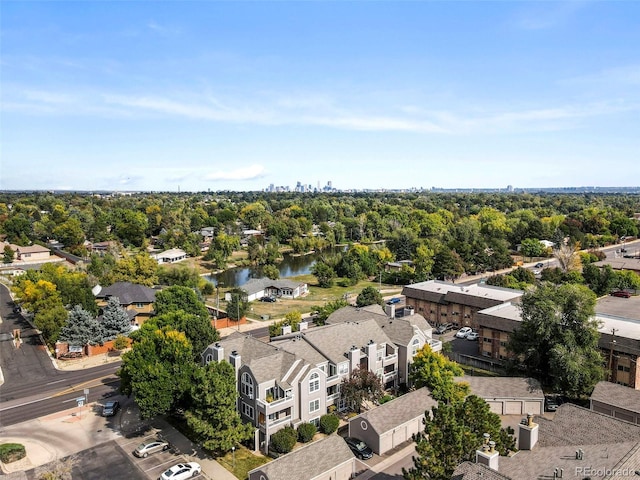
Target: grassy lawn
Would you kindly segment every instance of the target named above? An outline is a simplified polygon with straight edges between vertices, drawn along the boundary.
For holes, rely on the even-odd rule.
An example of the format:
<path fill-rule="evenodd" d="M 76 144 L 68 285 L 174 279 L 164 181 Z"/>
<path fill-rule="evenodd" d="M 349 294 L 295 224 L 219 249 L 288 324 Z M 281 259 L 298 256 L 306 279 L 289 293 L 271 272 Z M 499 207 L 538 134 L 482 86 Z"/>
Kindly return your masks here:
<path fill-rule="evenodd" d="M 254 455 L 251 451 L 241 446 L 234 451 L 236 452 L 230 452 L 223 456 L 216 459 L 219 463 L 233 474 L 237 479 L 244 480 L 248 478 L 248 472 L 257 467 L 270 461 L 268 457 Z"/>
<path fill-rule="evenodd" d="M 357 296 L 364 287 L 371 286 L 378 288 L 379 284 L 374 281 L 362 281 L 354 286 L 344 287 L 337 286 L 337 284 L 330 288 L 321 288 L 317 286 L 317 279 L 311 274 L 288 278 L 289 280 L 307 283 L 310 292 L 305 296 L 301 298 L 291 299 L 279 299 L 274 303 L 255 301 L 250 303 L 249 310 L 247 316 L 253 319 L 261 319 L 263 315 L 267 315 L 271 318 L 281 318 L 288 312 L 296 310 L 302 313 L 308 313 L 313 311 L 315 306 L 321 306 L 328 302 L 342 298 L 346 295 L 349 302 L 354 303 Z M 386 285 L 383 284 L 384 295 L 398 294 L 402 291 L 402 286 Z M 215 302 L 215 296 L 206 298 L 208 303 Z M 222 290 L 219 296 L 223 297 Z"/>

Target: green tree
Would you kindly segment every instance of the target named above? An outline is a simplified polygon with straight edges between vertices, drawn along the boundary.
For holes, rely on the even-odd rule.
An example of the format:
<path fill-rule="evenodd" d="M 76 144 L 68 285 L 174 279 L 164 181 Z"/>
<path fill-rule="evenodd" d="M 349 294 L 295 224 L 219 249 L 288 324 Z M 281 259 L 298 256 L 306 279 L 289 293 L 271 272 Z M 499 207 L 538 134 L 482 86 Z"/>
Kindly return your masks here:
<path fill-rule="evenodd" d="M 263 275 L 268 278 L 272 280 L 277 280 L 280 276 L 279 269 L 274 265 L 269 264 L 263 266 L 262 271 Z"/>
<path fill-rule="evenodd" d="M 15 257 L 15 253 L 12 248 L 8 245 L 5 245 L 3 253 L 3 263 L 5 264 L 9 264 L 13 262 Z"/>
<path fill-rule="evenodd" d="M 245 316 L 245 314 L 248 309 L 248 303 L 246 299 L 246 292 L 240 289 L 236 288 L 228 292 L 230 299 L 227 303 L 227 316 L 234 321 L 238 321 Z"/>
<path fill-rule="evenodd" d="M 328 288 L 332 286 L 336 277 L 336 274 L 333 268 L 328 265 L 325 262 L 317 260 L 314 264 L 311 269 L 311 273 L 317 278 L 318 282 L 318 286 L 322 288 Z"/>
<path fill-rule="evenodd" d="M 102 344 L 104 340 L 104 330 L 102 326 L 98 321 L 91 313 L 84 310 L 80 306 L 76 305 L 70 310 L 66 323 L 62 328 L 60 332 L 59 339 L 72 345 L 77 346 L 95 345 Z"/>
<path fill-rule="evenodd" d="M 356 299 L 356 306 L 361 307 L 377 304 L 382 305 L 383 303 L 383 298 L 380 292 L 376 288 L 371 286 L 366 286 L 359 294 Z"/>
<path fill-rule="evenodd" d="M 356 368 L 348 378 L 343 379 L 340 390 L 341 397 L 345 400 L 346 404 L 359 413 L 365 401 L 375 402 L 382 398 L 384 392 L 384 388 L 379 377 L 374 373 L 365 368 Z"/>
<path fill-rule="evenodd" d="M 127 335 L 131 329 L 131 321 L 127 312 L 124 308 L 120 306 L 119 298 L 111 297 L 107 300 L 107 304 L 104 308 L 102 318 L 103 336 L 104 340 L 112 340 L 121 335 Z"/>
<path fill-rule="evenodd" d="M 135 255 L 123 258 L 117 261 L 107 278 L 109 283 L 121 282 L 129 282 L 147 286 L 152 286 L 158 283 L 158 262 L 145 253 Z"/>
<path fill-rule="evenodd" d="M 521 251 L 523 255 L 530 258 L 535 257 L 540 257 L 544 255 L 546 251 L 546 247 L 537 239 L 533 238 L 527 238 L 522 241 L 521 246 Z"/>
<path fill-rule="evenodd" d="M 455 382 L 453 377 L 458 377 L 464 375 L 464 370 L 455 362 L 450 360 L 439 352 L 433 352 L 429 345 L 425 344 L 416 354 L 413 359 L 409 369 L 409 382 L 416 388 L 427 387 L 431 390 L 433 398 L 440 402 L 446 403 L 450 403 L 462 400 L 469 392 L 468 384 Z"/>
<path fill-rule="evenodd" d="M 335 311 L 339 309 L 344 307 L 349 306 L 349 302 L 345 299 L 338 299 L 333 301 L 329 302 L 322 306 L 313 306 L 312 309 L 317 312 L 315 316 L 314 323 L 321 325 L 325 323 L 328 317 Z"/>
<path fill-rule="evenodd" d="M 471 394 L 462 401 L 450 404 L 442 404 L 432 409 L 432 417 L 426 412 L 424 423 L 426 429 L 415 436 L 417 456 L 413 457 L 414 467 L 408 470 L 403 469 L 404 479 L 411 480 L 431 479 L 436 480 L 450 480 L 456 467 L 464 461 L 474 461 L 476 452 L 484 443 L 484 434 L 488 433 L 492 441 L 496 441 L 496 450 L 505 456 L 509 450 L 515 450 L 515 442 L 512 429 L 502 429 L 500 417 L 491 411 L 488 404 L 482 399 Z"/>
<path fill-rule="evenodd" d="M 455 252 L 445 247 L 440 249 L 436 254 L 434 258 L 433 275 L 444 280 L 458 278 L 465 271 L 460 256 Z"/>
<path fill-rule="evenodd" d="M 184 333 L 173 330 L 169 327 L 148 331 L 140 330 L 133 344 L 132 349 L 123 355 L 122 365 L 118 372 L 121 379 L 120 391 L 126 395 L 134 395 L 141 414 L 142 418 L 151 418 L 158 415 L 166 414 L 184 404 L 185 396 L 193 384 L 193 372 L 195 368 L 192 348 Z"/>
<path fill-rule="evenodd" d="M 112 233 L 116 235 L 123 243 L 138 247 L 142 247 L 146 237 L 146 233 L 149 226 L 149 222 L 147 217 L 143 212 L 126 209 L 119 209 L 114 212 Z"/>
<path fill-rule="evenodd" d="M 196 369 L 193 382 L 190 391 L 190 405 L 185 414 L 188 425 L 202 443 L 205 448 L 218 454 L 222 454 L 229 451 L 234 447 L 253 436 L 253 426 L 243 423 L 237 409 L 237 402 L 238 394 L 234 369 L 227 361 L 209 363 L 206 367 Z"/>
<path fill-rule="evenodd" d="M 528 375 L 538 379 L 545 385 L 550 385 L 557 391 L 574 396 L 590 393 L 597 382 L 604 377 L 603 360 L 598 348 L 598 323 L 595 319 L 595 310 L 596 296 L 586 286 L 574 284 L 554 285 L 544 283 L 538 287 L 525 292 L 521 300 L 521 312 L 522 321 L 518 327 L 511 335 L 508 348 L 525 368 Z"/>

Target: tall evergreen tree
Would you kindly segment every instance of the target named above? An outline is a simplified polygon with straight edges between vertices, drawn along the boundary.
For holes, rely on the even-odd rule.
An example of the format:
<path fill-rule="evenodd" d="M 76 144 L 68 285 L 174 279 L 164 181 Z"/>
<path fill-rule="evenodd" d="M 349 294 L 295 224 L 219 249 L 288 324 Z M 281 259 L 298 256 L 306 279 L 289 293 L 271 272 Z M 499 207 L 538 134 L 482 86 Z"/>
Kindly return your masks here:
<path fill-rule="evenodd" d="M 92 314 L 76 304 L 69 313 L 66 324 L 62 327 L 59 338 L 63 341 L 75 346 L 95 345 L 100 344 L 104 341 L 104 332 L 102 326 Z"/>
<path fill-rule="evenodd" d="M 205 448 L 217 453 L 225 453 L 240 443 L 252 437 L 254 429 L 250 424 L 243 423 L 237 410 L 237 401 L 238 395 L 235 377 L 235 371 L 227 361 L 209 363 L 206 367 L 197 369 L 194 374 L 194 380 L 190 391 L 191 399 L 191 404 L 185 413 L 188 425 L 197 435 Z"/>
<path fill-rule="evenodd" d="M 104 331 L 104 340 L 111 340 L 122 334 L 128 334 L 131 329 L 131 325 L 129 317 L 125 309 L 121 307 L 118 298 L 114 297 L 110 297 L 104 309 L 102 320 L 102 327 Z"/>

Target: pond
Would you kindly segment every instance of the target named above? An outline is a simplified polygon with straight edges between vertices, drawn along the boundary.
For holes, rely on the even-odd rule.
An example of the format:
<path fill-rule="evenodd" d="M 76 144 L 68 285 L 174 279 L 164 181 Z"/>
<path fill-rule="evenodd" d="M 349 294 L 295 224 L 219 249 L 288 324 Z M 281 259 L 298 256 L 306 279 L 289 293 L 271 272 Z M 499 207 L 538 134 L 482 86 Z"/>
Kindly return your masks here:
<path fill-rule="evenodd" d="M 315 262 L 323 253 L 328 254 L 334 253 L 330 250 L 319 253 L 313 253 L 305 255 L 295 255 L 285 254 L 283 260 L 277 266 L 281 278 L 285 278 L 309 274 Z M 257 267 L 235 267 L 224 271 L 217 274 L 209 275 L 202 277 L 217 285 L 219 283 L 225 287 L 230 287 L 243 286 L 250 278 L 262 278 L 261 268 Z"/>

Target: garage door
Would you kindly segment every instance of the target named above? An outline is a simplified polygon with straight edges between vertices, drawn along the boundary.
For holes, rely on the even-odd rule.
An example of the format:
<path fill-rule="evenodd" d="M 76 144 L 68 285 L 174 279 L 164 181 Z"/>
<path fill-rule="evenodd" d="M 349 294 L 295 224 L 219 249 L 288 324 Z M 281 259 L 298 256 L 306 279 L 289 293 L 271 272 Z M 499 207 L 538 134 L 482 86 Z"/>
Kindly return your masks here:
<path fill-rule="evenodd" d="M 526 414 L 528 413 L 535 414 L 542 414 L 542 401 L 528 401 L 526 402 L 525 403 L 525 412 L 522 413 Z"/>
<path fill-rule="evenodd" d="M 505 408 L 505 413 L 503 414 L 509 415 L 522 414 L 522 402 L 508 401 L 506 401 Z"/>
<path fill-rule="evenodd" d="M 490 401 L 486 403 L 488 403 L 490 408 L 490 411 L 499 415 L 503 415 L 503 406 L 502 402 L 498 402 Z"/>
<path fill-rule="evenodd" d="M 383 454 L 393 448 L 393 432 L 391 431 L 386 433 L 380 437 L 380 450 L 379 455 Z"/>

